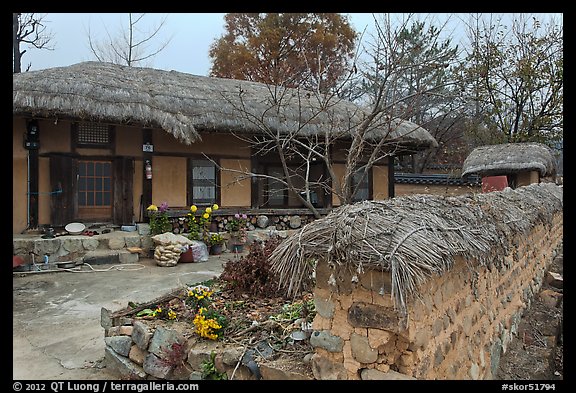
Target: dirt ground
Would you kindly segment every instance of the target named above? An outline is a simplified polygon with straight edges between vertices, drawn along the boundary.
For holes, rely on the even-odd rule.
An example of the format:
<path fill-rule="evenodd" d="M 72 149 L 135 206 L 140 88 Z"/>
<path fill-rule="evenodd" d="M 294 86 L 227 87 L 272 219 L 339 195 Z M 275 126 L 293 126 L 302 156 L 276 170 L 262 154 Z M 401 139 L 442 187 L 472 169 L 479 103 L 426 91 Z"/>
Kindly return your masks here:
<path fill-rule="evenodd" d="M 563 358 L 564 354 L 563 347 L 563 302 L 561 298 L 559 304 L 555 307 L 544 302 L 540 297 L 536 296 L 530 307 L 525 313 L 518 327 L 518 334 L 509 345 L 507 351 L 501 357 L 499 370 L 497 380 L 563 380 Z M 561 251 L 547 271 L 563 275 L 563 254 Z M 541 288 L 540 293 L 545 290 L 551 290 L 562 293 L 563 289 L 554 287 L 545 281 Z"/>

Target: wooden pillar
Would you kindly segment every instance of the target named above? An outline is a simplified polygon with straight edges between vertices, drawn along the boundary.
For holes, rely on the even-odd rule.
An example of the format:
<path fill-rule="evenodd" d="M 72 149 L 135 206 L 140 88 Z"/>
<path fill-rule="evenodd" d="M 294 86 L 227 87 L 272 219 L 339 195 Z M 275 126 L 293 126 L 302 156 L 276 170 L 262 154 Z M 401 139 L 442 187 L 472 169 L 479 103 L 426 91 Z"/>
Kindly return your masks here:
<path fill-rule="evenodd" d="M 148 161 L 152 167 L 152 172 L 154 177 L 153 154 L 153 136 L 152 129 L 144 128 L 142 131 L 142 135 L 143 155 L 142 153 L 143 162 L 142 179 L 143 177 L 142 188 L 142 193 L 141 197 L 142 201 L 141 206 L 142 211 L 140 213 L 142 218 L 144 222 L 148 222 L 148 219 L 146 209 L 152 202 L 152 179 L 147 179 L 146 174 L 146 165 Z M 145 144 L 147 146 L 151 146 L 151 148 L 146 149 L 144 148 Z"/>
<path fill-rule="evenodd" d="M 259 208 L 259 189 L 260 179 L 255 176 L 251 176 L 251 208 L 254 209 Z M 254 155 L 252 150 L 251 155 L 251 172 L 256 173 L 260 170 L 257 159 Z"/>
<path fill-rule="evenodd" d="M 38 199 L 39 193 L 39 126 L 37 120 L 29 120 L 27 124 L 26 146 L 28 150 L 28 202 L 28 228 L 37 228 L 39 223 L 38 218 L 39 203 Z"/>
<path fill-rule="evenodd" d="M 395 196 L 395 187 L 394 166 L 394 156 L 390 156 L 388 159 L 388 197 L 390 198 L 394 198 Z"/>

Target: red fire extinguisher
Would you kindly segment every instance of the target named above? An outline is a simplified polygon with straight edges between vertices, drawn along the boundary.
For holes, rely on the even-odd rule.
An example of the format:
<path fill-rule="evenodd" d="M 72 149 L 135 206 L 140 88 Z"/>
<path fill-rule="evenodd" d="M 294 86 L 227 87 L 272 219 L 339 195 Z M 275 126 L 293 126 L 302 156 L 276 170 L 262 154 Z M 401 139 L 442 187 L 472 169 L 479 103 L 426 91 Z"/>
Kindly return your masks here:
<path fill-rule="evenodd" d="M 152 179 L 152 168 L 151 164 L 149 160 L 146 160 L 145 171 L 146 179 L 148 179 L 148 180 Z"/>

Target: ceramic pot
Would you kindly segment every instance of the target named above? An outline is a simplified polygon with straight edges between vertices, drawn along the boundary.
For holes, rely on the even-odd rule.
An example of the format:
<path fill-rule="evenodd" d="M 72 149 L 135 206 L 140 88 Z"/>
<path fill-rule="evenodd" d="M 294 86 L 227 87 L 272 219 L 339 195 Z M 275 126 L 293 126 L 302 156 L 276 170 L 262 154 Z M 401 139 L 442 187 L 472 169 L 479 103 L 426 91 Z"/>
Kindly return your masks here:
<path fill-rule="evenodd" d="M 223 245 L 221 244 L 215 244 L 210 247 L 210 254 L 213 255 L 220 255 L 223 251 Z"/>

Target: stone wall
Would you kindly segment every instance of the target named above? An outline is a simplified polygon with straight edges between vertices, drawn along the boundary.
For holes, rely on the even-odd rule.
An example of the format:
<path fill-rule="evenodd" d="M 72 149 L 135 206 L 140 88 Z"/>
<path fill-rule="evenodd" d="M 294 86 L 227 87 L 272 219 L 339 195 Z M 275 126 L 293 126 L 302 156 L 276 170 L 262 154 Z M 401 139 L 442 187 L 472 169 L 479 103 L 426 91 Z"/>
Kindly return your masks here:
<path fill-rule="evenodd" d="M 105 255 L 114 255 L 117 263 L 136 263 L 139 259 L 138 254 L 130 252 L 126 248 L 139 248 L 148 249 L 152 247 L 153 243 L 149 235 L 141 235 L 137 232 L 112 231 L 112 232 L 90 236 L 80 235 L 68 235 L 45 239 L 38 235 L 13 235 L 13 254 L 22 256 L 28 268 L 32 270 L 32 254 L 36 255 L 35 260 L 36 264 L 42 265 L 46 255 L 50 264 L 55 265 L 60 262 L 77 261 L 89 263 L 94 259 L 98 259 Z"/>
<path fill-rule="evenodd" d="M 503 267 L 488 269 L 474 261 L 457 257 L 452 269 L 439 276 L 433 276 L 419 288 L 419 295 L 407 300 L 407 316 L 402 316 L 395 310 L 391 293 L 391 274 L 378 271 L 364 271 L 356 284 L 340 271 L 336 286 L 328 283 L 333 272 L 323 260 L 319 262 L 316 271 L 315 301 L 317 313 L 313 324 L 314 332 L 310 340 L 315 349 L 312 364 L 315 379 L 491 379 L 495 376 L 500 357 L 515 334 L 523 312 L 527 309 L 542 283 L 545 272 L 562 244 L 563 228 L 563 216 L 561 211 L 555 214 L 550 222 L 535 224 L 530 233 L 511 237 L 510 252 L 504 258 Z"/>
<path fill-rule="evenodd" d="M 213 365 L 216 372 L 220 375 L 219 379 L 236 380 L 298 380 L 313 379 L 306 373 L 287 369 L 281 361 L 278 366 L 272 361 L 254 361 L 257 356 L 271 360 L 273 352 L 267 343 L 263 341 L 250 348 L 237 344 L 204 339 L 193 333 L 190 322 L 174 321 L 167 323 L 153 319 L 149 320 L 134 317 L 137 311 L 174 299 L 174 294 L 168 294 L 133 309 L 121 310 L 114 312 L 105 308 L 101 308 L 101 325 L 104 329 L 105 352 L 104 361 L 106 368 L 121 379 L 132 380 L 160 379 L 171 380 L 195 380 L 206 379 L 204 367 L 206 363 Z"/>
<path fill-rule="evenodd" d="M 265 229 L 269 231 L 281 231 L 298 229 L 315 219 L 310 212 L 309 214 L 268 214 L 248 215 L 247 224 L 247 230 L 250 231 L 261 229 Z M 214 213 L 213 218 L 213 231 L 223 232 L 228 230 L 228 223 L 234 219 L 234 215 L 221 215 L 218 213 Z M 170 217 L 170 221 L 172 225 L 172 232 L 176 234 L 183 234 L 189 232 L 188 225 L 185 217 Z"/>

